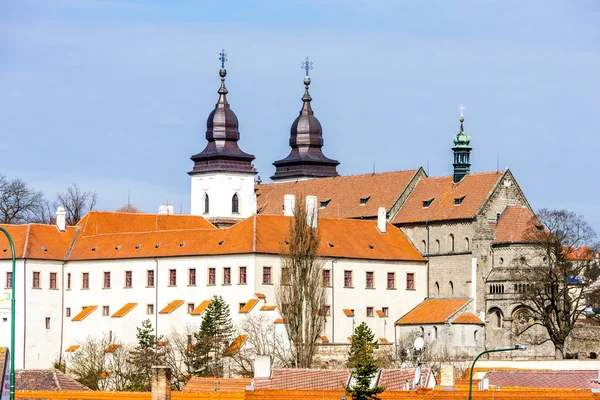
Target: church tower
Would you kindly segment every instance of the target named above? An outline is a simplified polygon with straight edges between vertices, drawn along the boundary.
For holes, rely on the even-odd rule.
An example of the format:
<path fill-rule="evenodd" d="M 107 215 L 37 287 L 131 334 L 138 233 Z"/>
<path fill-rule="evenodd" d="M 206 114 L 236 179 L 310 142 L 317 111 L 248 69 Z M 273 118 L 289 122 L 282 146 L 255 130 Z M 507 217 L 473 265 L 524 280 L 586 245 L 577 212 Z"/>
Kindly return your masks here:
<path fill-rule="evenodd" d="M 306 76 L 304 80 L 305 92 L 302 98 L 303 105 L 299 115 L 291 126 L 289 144 L 292 150 L 287 157 L 272 164 L 276 167 L 276 173 L 270 178 L 275 182 L 286 182 L 325 177 L 332 177 L 339 176 L 336 168 L 339 162 L 325 157 L 321 149 L 324 143 L 322 135 L 322 128 L 311 107 L 312 98 L 309 93 L 309 86 L 311 82 L 308 71 L 313 67 L 307 56 L 302 65 L 306 72 Z"/>
<path fill-rule="evenodd" d="M 226 96 L 228 91 L 225 85 L 225 78 L 227 73 L 225 67 L 226 55 L 224 49 L 220 55 L 221 67 L 219 74 L 221 78 L 221 85 L 218 91 L 219 97 L 214 110 L 208 115 L 206 137 L 208 143 L 203 151 L 191 157 L 194 164 L 192 171 L 188 173 L 191 177 L 191 215 L 204 215 L 210 220 L 218 222 L 224 219 L 234 220 L 248 217 L 256 212 L 256 202 L 254 192 L 254 176 L 256 172 L 252 163 L 255 157 L 242 151 L 238 146 L 240 135 L 238 129 L 238 119 L 231 109 Z"/>
<path fill-rule="evenodd" d="M 456 183 L 460 182 L 470 171 L 470 152 L 473 148 L 469 147 L 470 137 L 464 132 L 463 125 L 464 119 L 463 112 L 464 108 L 461 104 L 460 111 L 461 109 L 460 124 L 460 132 L 453 138 L 454 146 L 452 149 L 454 153 L 454 161 L 453 165 L 454 169 L 453 178 L 453 182 Z"/>

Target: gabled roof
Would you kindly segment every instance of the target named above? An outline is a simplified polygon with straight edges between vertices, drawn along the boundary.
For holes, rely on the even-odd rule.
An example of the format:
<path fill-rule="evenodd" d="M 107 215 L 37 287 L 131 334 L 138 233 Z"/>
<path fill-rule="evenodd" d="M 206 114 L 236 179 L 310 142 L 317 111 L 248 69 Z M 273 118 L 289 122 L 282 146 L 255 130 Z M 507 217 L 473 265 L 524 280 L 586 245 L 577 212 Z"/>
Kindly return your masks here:
<path fill-rule="evenodd" d="M 43 370 L 15 370 L 15 389 L 19 391 L 90 391 L 90 389 L 81 384 L 74 379 L 57 370 L 51 369 Z"/>
<path fill-rule="evenodd" d="M 489 370 L 484 378 L 489 378 L 489 385 L 500 386 L 503 388 L 510 387 L 543 388 L 570 388 L 586 390 L 590 390 L 592 386 L 597 387 L 598 375 L 598 370 Z"/>
<path fill-rule="evenodd" d="M 302 196 L 317 196 L 319 202 L 330 200 L 325 207 L 319 209 L 319 216 L 327 218 L 353 218 L 376 217 L 379 206 L 389 210 L 419 170 L 408 170 L 400 171 L 316 179 L 293 182 L 255 185 L 255 190 L 257 197 L 257 207 L 259 214 L 276 215 L 283 215 L 284 194 L 295 194 L 296 201 L 300 201 Z M 361 205 L 361 199 L 364 199 L 365 203 Z"/>
<path fill-rule="evenodd" d="M 8 231 L 12 239 L 15 248 L 16 258 L 21 258 L 47 260 L 64 260 L 73 241 L 76 231 L 76 227 L 67 227 L 65 232 L 60 232 L 55 225 L 33 224 L 26 225 L 0 225 Z M 0 235 L 0 259 L 11 259 L 11 253 L 8 240 L 5 235 Z"/>
<path fill-rule="evenodd" d="M 490 173 L 477 173 L 469 174 L 458 183 L 454 183 L 452 176 L 422 178 L 408 197 L 393 221 L 394 224 L 401 224 L 434 221 L 465 219 L 473 218 L 483 205 L 494 187 L 499 181 L 505 172 L 494 172 Z"/>
<path fill-rule="evenodd" d="M 453 316 L 467 305 L 472 300 L 467 298 L 440 298 L 438 299 L 426 299 L 406 314 L 396 321 L 396 325 L 432 324 L 445 323 Z"/>
<path fill-rule="evenodd" d="M 255 378 L 254 382 L 256 389 L 267 389 L 290 390 L 298 389 L 303 390 L 336 390 L 343 389 L 347 383 L 350 375 L 349 370 L 331 370 L 309 369 L 277 369 L 272 371 L 270 378 Z"/>
<path fill-rule="evenodd" d="M 542 226 L 531 210 L 527 208 L 518 206 L 507 206 L 501 215 L 497 223 L 493 243 L 523 243 L 531 240 L 527 237 L 537 229 L 536 226 Z"/>
<path fill-rule="evenodd" d="M 464 312 L 455 317 L 451 322 L 455 324 L 469 324 L 484 325 L 484 322 L 474 314 L 469 312 Z"/>

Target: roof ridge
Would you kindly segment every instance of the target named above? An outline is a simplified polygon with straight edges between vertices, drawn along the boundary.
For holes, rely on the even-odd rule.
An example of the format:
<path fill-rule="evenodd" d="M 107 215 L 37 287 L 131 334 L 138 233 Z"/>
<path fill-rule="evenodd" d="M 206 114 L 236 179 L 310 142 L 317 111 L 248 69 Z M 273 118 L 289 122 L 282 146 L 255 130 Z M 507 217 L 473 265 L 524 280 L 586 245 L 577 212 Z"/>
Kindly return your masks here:
<path fill-rule="evenodd" d="M 61 388 L 60 382 L 56 373 L 56 369 L 52 369 L 54 370 L 51 370 L 53 378 L 55 382 L 56 386 L 58 389 L 58 391 L 62 391 L 62 386 Z"/>
<path fill-rule="evenodd" d="M 32 225 L 28 224 L 24 243 L 23 254 L 22 258 L 25 259 L 26 259 L 30 232 L 31 226 Z"/>
<path fill-rule="evenodd" d="M 320 181 L 325 180 L 340 180 L 346 178 L 357 177 L 361 176 L 393 174 L 396 173 L 409 172 L 418 171 L 419 167 L 414 169 L 410 169 L 391 171 L 386 171 L 374 173 L 365 173 L 346 175 L 342 175 L 331 177 L 326 177 L 316 178 Z M 315 179 L 308 179 L 306 180 L 300 180 L 288 182 L 274 182 L 263 184 L 261 185 L 273 185 L 292 184 L 296 184 L 304 182 L 309 182 Z"/>
<path fill-rule="evenodd" d="M 64 258 L 64 261 L 67 261 L 75 244 L 77 237 L 78 239 L 79 234 L 81 231 L 81 226 L 77 226 L 76 231 L 74 235 L 68 250 L 67 251 Z"/>

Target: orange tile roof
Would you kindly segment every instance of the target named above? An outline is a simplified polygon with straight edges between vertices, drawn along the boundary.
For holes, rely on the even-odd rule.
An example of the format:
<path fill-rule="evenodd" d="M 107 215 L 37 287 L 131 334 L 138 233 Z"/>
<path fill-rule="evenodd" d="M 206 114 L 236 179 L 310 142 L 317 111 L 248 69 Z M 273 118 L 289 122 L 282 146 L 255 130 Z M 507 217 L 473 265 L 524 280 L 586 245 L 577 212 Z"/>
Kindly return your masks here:
<path fill-rule="evenodd" d="M 111 344 L 105 349 L 105 353 L 113 353 L 116 349 L 120 347 L 120 344 Z"/>
<path fill-rule="evenodd" d="M 459 324 L 471 324 L 484 325 L 483 321 L 475 315 L 473 313 L 467 312 L 463 312 L 457 317 L 452 321 L 452 323 Z"/>
<path fill-rule="evenodd" d="M 276 306 L 274 305 L 265 305 L 260 308 L 260 311 L 274 311 L 276 308 Z"/>
<path fill-rule="evenodd" d="M 384 310 L 376 310 L 377 315 L 380 317 L 387 317 L 383 311 Z"/>
<path fill-rule="evenodd" d="M 209 394 L 210 393 L 214 394 L 215 392 L 224 393 L 236 393 L 245 394 L 247 386 L 251 386 L 252 382 L 252 378 L 217 378 L 211 377 L 207 378 L 201 377 L 191 377 L 181 392 L 205 393 Z"/>
<path fill-rule="evenodd" d="M 319 215 L 328 218 L 354 218 L 375 217 L 379 207 L 385 207 L 388 211 L 399 197 L 413 178 L 421 170 L 400 171 L 316 179 L 294 182 L 256 185 L 255 190 L 257 197 L 257 207 L 259 214 L 276 215 L 282 215 L 284 195 L 289 194 L 295 194 L 298 202 L 301 195 L 312 195 L 317 196 L 319 202 L 330 200 L 326 207 L 319 209 Z M 361 199 L 369 198 L 365 205 L 361 205 Z"/>
<path fill-rule="evenodd" d="M 501 215 L 496 226 L 494 239 L 494 243 L 521 243 L 531 241 L 533 235 L 537 230 L 536 226 L 541 226 L 541 224 L 530 209 L 524 207 L 514 206 L 507 206 Z"/>
<path fill-rule="evenodd" d="M 183 304 L 184 304 L 184 300 L 174 300 L 161 310 L 160 309 L 159 314 L 168 314 L 170 313 L 179 307 Z"/>
<path fill-rule="evenodd" d="M 117 318 L 122 317 L 132 310 L 133 308 L 137 306 L 137 303 L 127 303 L 120 309 L 115 313 L 112 316 L 112 318 Z"/>
<path fill-rule="evenodd" d="M 348 317 L 354 317 L 354 310 L 348 309 L 343 309 L 344 314 Z"/>
<path fill-rule="evenodd" d="M 105 234 L 126 233 L 135 233 L 195 229 L 210 229 L 214 230 L 217 229 L 204 218 L 200 216 L 185 215 L 143 214 L 118 212 L 94 211 L 89 211 L 77 225 L 81 230 L 81 236 L 101 235 Z"/>
<path fill-rule="evenodd" d="M 498 183 L 505 172 L 477 173 L 467 175 L 463 180 L 455 184 L 452 176 L 422 178 L 408 197 L 393 221 L 396 224 L 457 219 L 468 219 L 473 218 L 483 205 L 488 196 L 494 187 Z M 424 208 L 423 202 L 434 199 L 428 207 Z M 460 205 L 455 205 L 455 199 L 464 197 Z"/>
<path fill-rule="evenodd" d="M 299 389 L 303 391 L 307 389 L 330 390 L 342 389 L 348 382 L 350 375 L 350 370 L 303 369 L 274 369 L 270 378 L 255 378 L 254 380 L 256 389 L 268 389 L 273 390 L 277 389 L 292 390 Z M 302 396 L 302 394 L 287 398 L 306 399 L 312 399 L 321 398 L 322 393 L 317 396 Z"/>
<path fill-rule="evenodd" d="M 28 225 L 0 225 L 8 231 L 11 236 L 15 248 L 16 258 L 20 258 L 50 260 L 65 260 L 76 233 L 76 227 L 67 227 L 65 232 L 59 231 L 56 225 L 30 224 Z M 0 259 L 11 259 L 10 247 L 5 235 L 0 235 Z"/>
<path fill-rule="evenodd" d="M 255 296 L 260 299 L 265 299 L 266 297 L 266 295 L 262 293 L 255 293 Z"/>
<path fill-rule="evenodd" d="M 72 321 L 81 321 L 91 314 L 94 311 L 99 307 L 97 306 L 88 306 L 83 308 L 81 312 L 74 317 L 73 316 Z"/>
<path fill-rule="evenodd" d="M 329 343 L 329 340 L 327 336 L 322 335 L 321 334 L 320 339 L 323 343 Z"/>
<path fill-rule="evenodd" d="M 470 302 L 470 299 L 465 299 L 456 298 L 452 299 L 426 299 L 398 320 L 396 321 L 396 325 L 426 324 L 439 323 L 444 323 L 457 312 Z"/>
<path fill-rule="evenodd" d="M 258 299 L 250 299 L 239 311 L 239 313 L 249 313 L 259 301 Z"/>
<path fill-rule="evenodd" d="M 67 352 L 73 352 L 77 350 L 80 346 L 78 345 L 73 345 L 69 347 L 64 351 Z"/>
<path fill-rule="evenodd" d="M 591 247 L 587 246 L 583 246 L 576 248 L 571 248 L 565 247 L 566 259 L 574 261 L 590 261 L 596 258 L 600 258 L 600 254 L 596 253 Z"/>
<path fill-rule="evenodd" d="M 194 315 L 200 315 L 205 311 L 208 306 L 212 301 L 213 300 L 204 300 L 189 314 Z"/>
<path fill-rule="evenodd" d="M 247 334 L 241 334 L 231 343 L 225 351 L 225 355 L 230 356 L 237 354 L 246 341 L 248 336 Z"/>

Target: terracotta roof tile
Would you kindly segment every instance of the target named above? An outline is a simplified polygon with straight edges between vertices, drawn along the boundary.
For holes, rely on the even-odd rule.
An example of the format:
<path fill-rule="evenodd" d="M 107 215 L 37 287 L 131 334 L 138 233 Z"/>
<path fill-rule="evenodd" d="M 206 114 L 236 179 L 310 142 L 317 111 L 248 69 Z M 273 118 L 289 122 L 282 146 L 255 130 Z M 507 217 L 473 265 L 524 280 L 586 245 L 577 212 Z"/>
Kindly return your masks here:
<path fill-rule="evenodd" d="M 226 393 L 245 393 L 246 387 L 251 385 L 253 379 L 247 378 L 216 378 L 212 377 L 208 378 L 200 377 L 191 377 L 183 389 L 182 392 L 205 393 L 210 393 L 214 394 L 215 392 Z"/>
<path fill-rule="evenodd" d="M 491 191 L 503 175 L 503 172 L 493 173 L 476 173 L 467 175 L 463 180 L 455 184 L 452 176 L 422 178 L 417 184 L 392 222 L 398 224 L 455 219 L 471 219 L 481 207 Z M 463 198 L 460 205 L 455 205 L 455 199 Z M 424 207 L 424 202 L 432 200 L 428 207 Z"/>
<path fill-rule="evenodd" d="M 509 206 L 504 210 L 499 219 L 495 230 L 494 243 L 521 243 L 530 241 L 529 237 L 538 230 L 535 226 L 541 226 L 541 224 L 532 211 L 525 207 Z"/>
<path fill-rule="evenodd" d="M 225 352 L 225 355 L 230 356 L 237 354 L 246 341 L 248 336 L 247 334 L 241 334 L 229 345 Z"/>
<path fill-rule="evenodd" d="M 452 322 L 452 323 L 457 324 L 471 324 L 484 325 L 484 322 L 474 314 L 469 312 L 463 312 L 455 318 Z"/>
<path fill-rule="evenodd" d="M 66 352 L 72 352 L 76 351 L 79 347 L 79 345 L 71 345 L 73 346 L 69 346 L 65 351 Z"/>
<path fill-rule="evenodd" d="M 255 378 L 255 388 L 258 389 L 309 390 L 332 390 L 343 389 L 347 383 L 350 375 L 348 370 L 330 370 L 308 369 L 276 369 L 272 371 L 271 378 Z"/>
<path fill-rule="evenodd" d="M 282 324 L 286 323 L 284 319 L 280 318 L 276 319 L 275 319 L 273 323 L 276 324 Z"/>
<path fill-rule="evenodd" d="M 120 344 L 111 344 L 105 349 L 105 353 L 112 353 L 117 350 L 120 346 Z"/>
<path fill-rule="evenodd" d="M 565 248 L 566 258 L 570 260 L 577 261 L 577 260 L 582 261 L 589 261 L 600 258 L 600 254 L 596 253 L 591 247 L 587 246 L 582 246 L 577 248 Z"/>
<path fill-rule="evenodd" d="M 204 300 L 189 314 L 194 315 L 200 315 L 205 311 L 208 306 L 212 301 L 213 300 Z"/>
<path fill-rule="evenodd" d="M 259 214 L 282 215 L 284 195 L 289 194 L 295 194 L 298 202 L 300 195 L 314 195 L 321 201 L 330 200 L 326 206 L 319 209 L 319 215 L 328 218 L 347 218 L 376 217 L 379 206 L 389 210 L 414 176 L 419 170 L 410 170 L 406 171 L 400 171 L 316 179 L 293 182 L 255 185 Z M 367 199 L 366 203 L 361 206 L 361 199 Z"/>
<path fill-rule="evenodd" d="M 320 338 L 321 342 L 324 343 L 329 343 L 329 338 L 327 336 L 321 335 Z"/>
<path fill-rule="evenodd" d="M 378 316 L 383 318 L 387 317 L 383 311 L 384 310 L 376 310 L 376 312 Z"/>
<path fill-rule="evenodd" d="M 260 311 L 272 311 L 276 310 L 276 306 L 274 305 L 265 305 L 260 308 Z"/>
<path fill-rule="evenodd" d="M 161 310 L 160 309 L 159 314 L 168 314 L 170 313 L 179 307 L 184 304 L 184 300 L 174 300 Z"/>
<path fill-rule="evenodd" d="M 18 391 L 50 391 L 54 392 L 63 391 L 90 391 L 90 389 L 81 384 L 74 379 L 57 370 L 15 370 L 15 389 Z M 17 398 L 21 398 L 18 394 Z"/>
<path fill-rule="evenodd" d="M 470 302 L 470 299 L 460 299 L 426 299 L 398 320 L 396 321 L 396 325 L 426 324 L 439 323 L 444 323 L 457 312 Z"/>
<path fill-rule="evenodd" d="M 593 382 L 598 380 L 598 370 L 490 370 L 484 377 L 489 379 L 489 385 L 501 386 L 502 388 L 511 387 L 544 388 L 569 388 L 590 390 Z"/>
<path fill-rule="evenodd" d="M 112 318 L 117 318 L 122 317 L 124 316 L 134 308 L 137 306 L 137 303 L 127 303 L 120 309 L 115 313 L 112 316 Z"/>
<path fill-rule="evenodd" d="M 239 311 L 239 313 L 249 313 L 259 301 L 258 299 L 250 299 Z"/>
<path fill-rule="evenodd" d="M 45 260 L 64 260 L 73 241 L 76 231 L 76 227 L 67 227 L 65 232 L 60 232 L 55 225 L 31 224 L 27 225 L 0 225 L 8 231 L 11 236 L 15 248 L 16 258 L 40 259 Z M 0 235 L 0 259 L 11 259 L 11 254 L 8 241 L 4 235 Z"/>
<path fill-rule="evenodd" d="M 262 293 L 255 293 L 255 296 L 259 299 L 266 299 L 266 295 Z"/>
<path fill-rule="evenodd" d="M 385 338 L 379 338 L 379 342 L 382 344 L 387 344 L 390 342 Z"/>
<path fill-rule="evenodd" d="M 379 385 L 384 386 L 387 391 L 404 390 L 407 379 L 411 384 L 414 380 L 416 369 L 414 368 L 406 368 L 404 369 L 383 369 L 379 381 Z M 425 387 L 430 375 L 434 372 L 429 368 L 421 368 L 421 387 Z"/>
<path fill-rule="evenodd" d="M 72 321 L 81 321 L 91 314 L 94 311 L 99 307 L 97 306 L 88 306 L 83 308 L 81 312 L 74 317 L 73 316 Z"/>
<path fill-rule="evenodd" d="M 344 309 L 342 310 L 347 317 L 354 317 L 354 310 L 350 309 Z"/>

